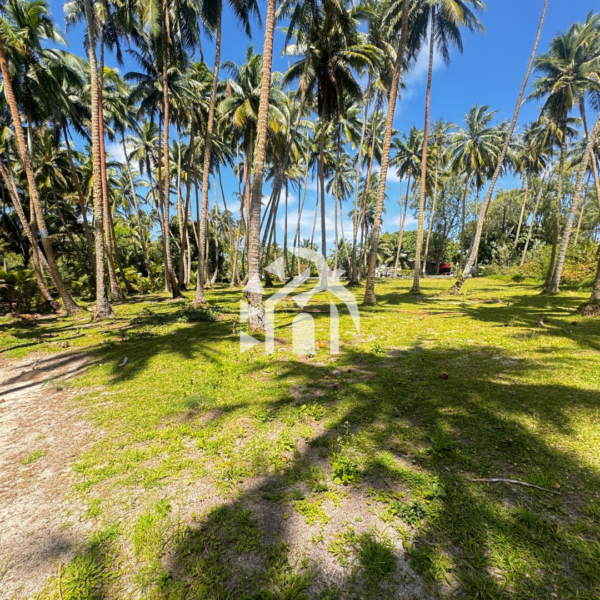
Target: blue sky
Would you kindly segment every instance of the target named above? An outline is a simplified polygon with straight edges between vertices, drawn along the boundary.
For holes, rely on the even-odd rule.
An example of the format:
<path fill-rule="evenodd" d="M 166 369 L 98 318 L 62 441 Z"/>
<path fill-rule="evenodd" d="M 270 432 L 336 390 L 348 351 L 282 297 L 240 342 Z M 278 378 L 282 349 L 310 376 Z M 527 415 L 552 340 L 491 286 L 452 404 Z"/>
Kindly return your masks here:
<path fill-rule="evenodd" d="M 431 111 L 431 122 L 441 118 L 461 125 L 465 113 L 474 103 L 485 104 L 498 111 L 498 120 L 511 118 L 518 93 L 531 51 L 544 0 L 487 0 L 487 10 L 479 16 L 486 30 L 484 34 L 463 33 L 464 53 L 452 52 L 450 65 L 446 66 L 437 56 L 434 63 Z M 427 53 L 425 49 L 406 81 L 408 87 L 396 109 L 395 127 L 406 133 L 413 125 L 423 128 L 425 91 L 427 70 Z M 545 52 L 551 38 L 567 29 L 573 22 L 585 20 L 588 13 L 598 9 L 597 0 L 550 0 L 538 52 Z M 241 61 L 248 46 L 254 43 L 256 52 L 262 52 L 263 32 L 257 23 L 253 23 L 253 40 L 246 38 L 234 21 L 229 6 L 225 2 L 222 60 Z M 383 227 L 385 231 L 398 231 L 400 183 L 391 173 L 388 179 L 389 190 Z M 302 237 L 309 237 L 314 213 L 315 185 L 308 192 L 302 220 Z M 276 37 L 273 70 L 284 71 L 288 65 L 288 57 L 281 57 L 284 35 L 278 30 Z M 79 54 L 83 53 L 83 27 L 79 26 L 68 32 L 69 51 Z M 234 196 L 238 186 L 229 172 L 223 178 L 229 208 L 237 212 L 239 206 Z M 536 102 L 524 104 L 520 113 L 519 124 L 527 123 L 538 116 Z M 51 7 L 55 21 L 62 29 L 64 25 L 62 1 L 52 0 Z M 328 246 L 333 242 L 333 204 L 330 198 L 326 205 L 328 214 Z M 212 68 L 214 53 L 212 41 L 205 37 L 203 41 L 204 58 Z M 294 195 L 289 202 L 290 217 L 295 225 L 296 199 Z M 510 188 L 518 184 L 518 180 L 509 176 L 499 184 Z M 136 65 L 127 58 L 122 73 L 136 69 Z M 282 240 L 283 213 L 280 207 L 278 241 Z M 351 222 L 345 217 L 344 228 L 347 238 L 351 229 Z M 409 214 L 407 229 L 416 228 L 416 223 Z M 106 61 L 109 66 L 117 67 L 116 62 L 109 54 Z M 117 146 L 113 151 L 116 158 L 123 157 Z M 267 2 L 261 2 L 261 13 L 264 17 Z M 320 240 L 319 226 L 317 222 L 316 240 Z M 270 189 L 265 185 L 265 195 Z"/>

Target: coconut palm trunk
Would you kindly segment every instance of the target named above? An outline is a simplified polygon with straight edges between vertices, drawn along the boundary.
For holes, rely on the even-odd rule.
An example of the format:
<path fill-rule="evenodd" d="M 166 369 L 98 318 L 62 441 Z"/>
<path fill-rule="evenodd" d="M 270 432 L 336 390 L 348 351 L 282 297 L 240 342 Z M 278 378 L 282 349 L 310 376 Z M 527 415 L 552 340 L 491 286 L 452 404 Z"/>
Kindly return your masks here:
<path fill-rule="evenodd" d="M 462 213 L 461 218 L 460 250 L 459 263 L 459 269 L 462 269 L 464 260 L 465 240 L 466 211 L 468 188 L 472 177 L 472 173 L 467 173 L 462 201 L 461 209 Z"/>
<path fill-rule="evenodd" d="M 369 101 L 365 102 L 363 121 L 360 144 L 358 151 L 356 173 L 354 202 L 353 223 L 353 235 L 352 254 L 350 264 L 350 280 L 349 285 L 359 285 L 357 262 L 357 243 L 359 218 L 358 203 L 361 164 L 362 160 L 362 151 L 366 130 Z"/>
<path fill-rule="evenodd" d="M 453 293 L 459 293 L 468 277 L 478 254 L 482 231 L 489 204 L 490 204 L 495 185 L 501 172 L 511 139 L 515 129 L 523 98 L 534 62 L 541 34 L 549 0 L 545 0 L 534 44 L 524 79 L 520 90 L 510 126 L 492 178 L 485 197 L 479 217 L 475 234 L 469 254 L 467 265 L 462 274 L 452 287 Z"/>
<path fill-rule="evenodd" d="M 408 2 L 404 1 L 402 5 L 402 20 L 400 40 L 395 62 L 389 97 L 382 155 L 379 178 L 379 183 L 372 235 L 371 249 L 367 273 L 367 280 L 365 289 L 364 304 L 368 306 L 375 306 L 377 302 L 375 294 L 375 274 L 379 239 L 381 226 L 390 153 L 391 142 L 393 130 L 393 122 L 400 78 L 404 57 L 408 33 Z"/>
<path fill-rule="evenodd" d="M 146 245 L 144 237 L 139 207 L 137 199 L 137 194 L 131 170 L 129 157 L 127 153 L 124 136 L 122 134 L 122 143 L 131 190 L 133 204 L 134 204 L 136 219 L 138 227 L 141 249 L 145 267 L 153 288 L 157 286 L 151 269 Z"/>
<path fill-rule="evenodd" d="M 307 158 L 305 169 L 303 189 L 303 198 L 298 210 L 297 223 L 295 232 L 294 237 L 294 247 L 299 247 L 301 239 L 300 233 L 301 221 L 302 214 L 307 192 L 308 168 L 308 160 Z M 290 275 L 293 279 L 294 275 L 294 272 L 296 255 L 295 252 L 292 256 L 291 265 L 291 273 Z M 300 264 L 300 258 L 299 261 Z"/>
<path fill-rule="evenodd" d="M 166 0 L 163 0 L 162 46 L 163 50 L 162 71 L 164 130 L 164 181 L 163 196 L 164 218 L 164 242 L 166 265 L 167 272 L 166 277 L 170 280 L 172 297 L 177 299 L 182 297 L 173 268 L 170 244 L 170 229 L 169 225 L 170 207 L 170 147 L 169 142 L 170 108 L 168 96 L 169 29 L 170 27 L 170 19 Z"/>
<path fill-rule="evenodd" d="M 528 232 L 520 264 L 521 267 L 523 267 L 525 260 L 532 233 L 540 202 L 542 197 L 543 191 L 543 187 L 546 174 L 549 172 L 549 168 L 548 168 L 541 179 L 540 186 L 536 200 L 536 202 L 532 216 L 532 220 Z"/>
<path fill-rule="evenodd" d="M 196 294 L 194 303 L 198 305 L 205 305 L 204 289 L 203 285 L 206 266 L 206 258 L 204 250 L 204 244 L 206 236 L 208 213 L 208 196 L 213 134 L 220 61 L 222 33 L 222 0 L 217 0 L 216 9 L 215 56 L 213 69 L 210 101 L 208 117 L 206 128 L 205 146 L 202 179 L 202 205 L 200 219 L 198 271 Z"/>
<path fill-rule="evenodd" d="M 420 293 L 421 257 L 423 238 L 426 189 L 427 163 L 429 124 L 431 94 L 433 63 L 435 36 L 435 5 L 433 5 L 431 11 L 431 22 L 428 77 L 425 108 L 425 119 L 423 137 L 423 147 L 421 167 L 420 195 L 417 232 L 413 285 L 411 289 L 411 293 Z M 461 237 L 464 237 L 464 225 L 463 225 Z M 464 221 L 464 204 L 463 206 L 463 223 Z"/>
<path fill-rule="evenodd" d="M 52 296 L 48 289 L 44 280 L 40 258 L 41 254 L 37 243 L 37 239 L 33 236 L 22 207 L 12 176 L 8 175 L 1 160 L 0 161 L 0 173 L 8 190 L 16 212 L 25 233 L 32 247 L 32 254 L 35 274 L 37 283 L 44 301 L 49 305 L 54 312 L 60 311 L 60 305 Z"/>
<path fill-rule="evenodd" d="M 255 148 L 252 190 L 250 206 L 248 270 L 248 279 L 250 283 L 246 291 L 246 297 L 249 304 L 248 323 L 250 330 L 266 330 L 266 317 L 262 297 L 262 292 L 260 282 L 260 223 L 262 200 L 262 193 L 267 134 L 272 62 L 276 8 L 276 0 L 268 0 L 265 29 L 260 97 L 257 125 L 257 136 Z"/>
<path fill-rule="evenodd" d="M 41 228 L 40 235 L 51 273 L 67 314 L 71 315 L 81 311 L 80 307 L 75 303 L 64 285 L 54 256 L 37 191 L 29 153 L 28 153 L 21 121 L 12 85 L 9 68 L 4 49 L 2 33 L 0 31 L 0 68 L 3 76 L 4 90 L 10 109 L 20 154 L 27 179 L 29 194 L 37 222 Z"/>
<path fill-rule="evenodd" d="M 92 273 L 95 273 L 95 259 L 93 247 L 93 240 L 87 217 L 87 208 L 81 187 L 78 175 L 73 162 L 72 154 L 66 122 L 63 120 L 63 131 L 71 174 L 77 192 L 82 218 L 88 253 L 88 257 L 91 265 Z"/>
<path fill-rule="evenodd" d="M 587 303 L 582 305 L 579 310 L 583 316 L 596 317 L 600 315 L 600 247 L 598 253 L 599 260 L 594 284 L 591 295 Z"/>
<path fill-rule="evenodd" d="M 427 236 L 426 240 L 425 251 L 424 256 L 425 266 L 423 270 L 423 276 L 426 277 L 427 275 L 427 261 L 430 241 L 434 219 L 436 207 L 438 188 L 438 164 L 436 160 L 435 182 L 434 187 L 434 193 L 429 224 Z"/>
<path fill-rule="evenodd" d="M 553 279 L 555 270 L 559 239 L 561 208 L 563 195 L 564 181 L 564 167 L 566 156 L 567 147 L 566 142 L 566 123 L 564 123 L 562 128 L 562 140 L 560 152 L 558 178 L 558 188 L 552 232 L 552 247 L 550 261 L 542 293 L 551 293 Z"/>
<path fill-rule="evenodd" d="M 600 130 L 600 113 L 597 118 L 591 134 L 588 138 L 587 144 L 578 175 L 575 189 L 562 238 L 560 247 L 557 258 L 555 271 L 553 277 L 550 292 L 555 294 L 559 292 L 559 288 L 570 236 L 582 191 L 586 172 L 590 158 L 593 154 L 594 144 Z"/>
<path fill-rule="evenodd" d="M 319 171 L 321 199 L 320 215 L 321 219 L 321 252 L 323 260 L 321 276 L 321 281 L 319 291 L 327 290 L 328 286 L 327 281 L 327 273 L 328 269 L 327 260 L 326 218 L 325 201 L 325 186 L 324 181 L 325 177 L 324 170 L 325 166 L 324 157 L 324 137 L 325 125 L 322 120 L 319 144 Z"/>
<path fill-rule="evenodd" d="M 408 174 L 407 187 L 404 205 L 402 218 L 399 231 L 399 238 L 394 267 L 393 278 L 396 278 L 397 274 L 404 232 L 405 222 L 407 213 L 409 192 L 410 188 L 411 172 L 409 168 Z"/>
<path fill-rule="evenodd" d="M 588 197 L 590 181 L 592 174 L 590 173 L 587 180 L 585 189 L 584 196 L 579 216 L 575 239 L 574 242 L 574 246 L 578 246 L 578 242 L 585 209 Z"/>
<path fill-rule="evenodd" d="M 598 172 L 598 167 L 596 159 L 595 148 L 592 151 L 591 159 L 592 163 L 592 169 L 599 208 L 600 208 L 600 182 Z M 588 129 L 586 113 L 585 108 L 585 100 L 583 96 L 580 100 L 580 111 L 584 128 L 584 132 L 587 140 L 588 136 Z M 596 140 L 594 140 L 595 145 Z"/>
<path fill-rule="evenodd" d="M 514 245 L 514 250 L 516 250 L 518 245 L 519 238 L 525 212 L 528 197 L 530 182 L 530 174 L 529 171 L 527 175 L 526 184 L 524 198 L 521 209 L 518 224 Z"/>

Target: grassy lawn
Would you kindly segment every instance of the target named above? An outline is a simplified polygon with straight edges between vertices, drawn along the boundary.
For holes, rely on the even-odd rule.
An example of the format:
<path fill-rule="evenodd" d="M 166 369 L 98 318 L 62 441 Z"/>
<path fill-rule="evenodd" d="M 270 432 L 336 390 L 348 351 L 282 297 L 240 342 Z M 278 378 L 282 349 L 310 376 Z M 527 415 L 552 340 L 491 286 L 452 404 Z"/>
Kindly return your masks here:
<path fill-rule="evenodd" d="M 62 567 L 59 593 L 58 576 L 48 582 L 37 599 L 168 599 L 437 598 L 600 598 L 600 320 L 583 319 L 574 311 L 586 295 L 567 292 L 558 297 L 544 297 L 531 285 L 479 279 L 468 283 L 463 298 L 439 296 L 449 282 L 425 280 L 423 297 L 409 296 L 410 281 L 377 283 L 379 307 L 361 310 L 361 328 L 358 334 L 346 309 L 340 308 L 340 355 L 331 357 L 326 346 L 311 357 L 293 355 L 291 338 L 292 302 L 277 314 L 276 354 L 266 356 L 262 344 L 241 355 L 231 321 L 239 319 L 240 292 L 218 287 L 208 294 L 213 313 L 201 315 L 159 296 L 140 298 L 116 307 L 116 321 L 93 325 L 89 318 L 53 320 L 35 326 L 4 321 L 0 346 L 4 356 L 18 358 L 32 351 L 63 351 L 63 344 L 92 353 L 92 363 L 82 378 L 63 384 L 82 388 L 77 402 L 84 405 L 98 430 L 97 440 L 84 455 L 74 458 L 75 484 L 70 497 L 86 507 L 85 518 L 96 532 L 72 562 Z M 318 341 L 329 342 L 328 293 L 312 300 Z M 512 478 L 547 490 L 515 484 L 473 481 L 488 478 Z"/>

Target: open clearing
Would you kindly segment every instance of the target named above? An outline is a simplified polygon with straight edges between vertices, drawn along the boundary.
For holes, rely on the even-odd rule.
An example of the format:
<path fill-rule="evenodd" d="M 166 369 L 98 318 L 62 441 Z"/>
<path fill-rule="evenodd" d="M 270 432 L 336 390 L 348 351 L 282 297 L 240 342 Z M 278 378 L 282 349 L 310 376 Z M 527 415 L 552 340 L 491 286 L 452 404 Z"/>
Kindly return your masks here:
<path fill-rule="evenodd" d="M 239 319 L 240 292 L 218 287 L 210 291 L 209 302 L 221 316 L 214 322 L 197 322 L 187 306 L 155 295 L 116 306 L 117 319 L 94 325 L 89 317 L 45 319 L 35 323 L 5 318 L 0 326 L 0 378 L 0 597 L 49 599 L 352 598 L 599 598 L 600 588 L 600 321 L 579 317 L 575 310 L 585 296 L 568 292 L 559 297 L 543 297 L 533 286 L 480 279 L 469 282 L 465 297 L 441 297 L 449 282 L 424 280 L 425 296 L 411 297 L 407 281 L 378 283 L 379 307 L 361 310 L 361 331 L 357 333 L 347 312 L 340 307 L 340 356 L 330 356 L 327 346 L 312 357 L 293 356 L 290 324 L 294 316 L 290 301 L 277 316 L 276 353 L 267 357 L 262 344 L 242 355 L 231 322 Z M 312 304 L 318 340 L 329 340 L 328 294 L 320 294 Z M 513 479 L 541 487 L 548 491 L 516 484 L 477 482 L 487 478 Z"/>

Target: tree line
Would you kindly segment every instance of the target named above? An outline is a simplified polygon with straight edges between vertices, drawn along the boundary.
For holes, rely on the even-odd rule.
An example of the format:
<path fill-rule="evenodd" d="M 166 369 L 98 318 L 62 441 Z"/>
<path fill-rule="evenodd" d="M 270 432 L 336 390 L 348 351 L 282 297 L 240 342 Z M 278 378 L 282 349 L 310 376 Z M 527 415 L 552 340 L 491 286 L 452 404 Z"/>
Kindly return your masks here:
<path fill-rule="evenodd" d="M 420 292 L 420 280 L 450 260 L 459 274 L 451 290 L 458 292 L 480 262 L 490 260 L 490 247 L 502 248 L 510 261 L 523 265 L 531 249 L 545 243 L 551 250 L 544 291 L 558 293 L 569 248 L 598 239 L 598 119 L 588 125 L 585 108 L 600 109 L 600 15 L 591 15 L 552 40 L 548 50 L 538 55 L 538 44 L 549 0 L 544 1 L 530 57 L 511 121 L 496 123 L 497 111 L 478 103 L 468 110 L 462 123 L 430 122 L 434 53 L 449 63 L 451 48 L 463 52 L 462 31 L 483 32 L 481 0 L 386 0 L 369 4 L 323 0 L 267 0 L 262 55 L 250 45 L 241 63 L 220 60 L 222 45 L 241 33 L 222 30 L 223 0 L 166 0 L 145 2 L 75 0 L 65 3 L 66 27 L 85 24 L 84 57 L 62 50 L 65 41 L 43 0 L 9 0 L 0 6 L 0 66 L 2 75 L 0 157 L 4 290 L 20 288 L 40 298 L 52 310 L 73 314 L 81 310 L 74 298 L 94 298 L 97 318 L 112 317 L 112 304 L 134 293 L 165 288 L 176 298 L 195 286 L 195 306 L 205 306 L 205 290 L 219 280 L 246 286 L 251 329 L 265 327 L 260 282 L 270 285 L 272 277 L 263 267 L 281 257 L 283 281 L 310 266 L 291 250 L 300 246 L 322 254 L 321 289 L 327 289 L 327 270 L 345 269 L 351 286 L 364 281 L 364 304 L 374 306 L 377 268 L 387 265 L 395 276 L 403 269 L 412 269 L 414 293 Z M 392 126 L 396 107 L 401 100 L 406 80 L 421 51 L 429 56 L 424 126 L 401 134 Z M 402 183 L 398 234 L 382 234 L 390 169 Z M 244 35 L 250 35 L 252 19 L 262 23 L 261 7 L 253 0 L 235 0 L 229 4 Z M 524 100 L 540 104 L 539 118 L 518 130 L 517 119 Z M 312 228 L 301 230 L 308 189 L 317 185 Z M 494 190 L 499 176 L 516 173 L 522 180 L 521 189 Z M 104 63 L 109 51 L 121 66 L 127 53 L 138 68 L 122 74 Z M 212 67 L 199 58 L 203 35 L 214 41 L 215 57 Z M 593 313 L 600 302 L 600 263 L 588 309 Z M 232 174 L 238 188 L 233 200 L 224 193 L 223 173 Z M 290 58 L 284 73 L 272 71 L 275 50 Z M 276 25 L 285 27 L 284 48 L 274 49 Z M 327 251 L 327 217 L 334 220 L 334 245 Z M 404 231 L 409 210 L 416 215 L 417 231 Z M 290 192 L 299 200 L 295 215 L 288 210 Z M 122 148 L 122 161 L 110 155 L 108 146 Z M 283 239 L 277 240 L 279 217 L 283 216 Z M 350 231 L 344 231 L 344 215 L 351 221 Z M 525 94 L 533 72 L 532 93 Z M 229 208 L 239 203 L 238 215 Z"/>

